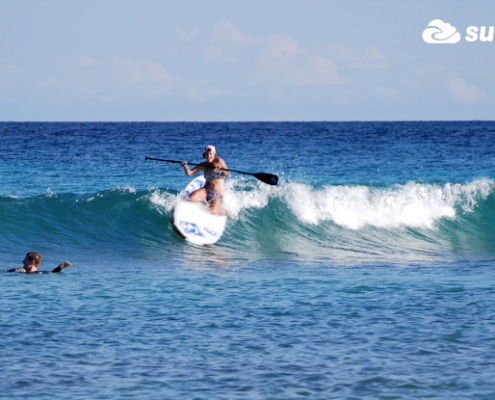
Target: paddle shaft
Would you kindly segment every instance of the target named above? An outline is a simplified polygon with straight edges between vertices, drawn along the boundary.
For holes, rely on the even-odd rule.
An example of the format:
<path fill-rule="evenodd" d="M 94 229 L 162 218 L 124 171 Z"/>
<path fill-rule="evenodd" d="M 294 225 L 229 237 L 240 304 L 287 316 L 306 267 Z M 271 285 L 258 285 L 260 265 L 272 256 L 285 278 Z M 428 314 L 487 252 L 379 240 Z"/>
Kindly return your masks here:
<path fill-rule="evenodd" d="M 278 177 L 275 175 L 263 173 L 251 173 L 232 169 L 220 168 L 221 170 L 238 173 L 248 175 L 254 176 L 267 184 L 276 185 L 278 181 Z M 165 162 L 173 163 L 182 164 L 183 161 L 171 160 L 148 157 L 145 157 L 145 160 L 151 160 Z M 186 162 L 190 165 L 197 166 L 202 165 L 200 164 Z"/>
<path fill-rule="evenodd" d="M 159 161 L 173 163 L 182 164 L 183 161 L 171 160 L 155 158 L 147 157 L 144 159 L 149 160 Z M 229 171 L 246 174 L 251 175 L 253 175 L 250 173 L 232 170 L 230 169 L 220 168 L 220 169 L 225 171 Z M 187 162 L 188 165 L 198 166 L 201 164 Z"/>

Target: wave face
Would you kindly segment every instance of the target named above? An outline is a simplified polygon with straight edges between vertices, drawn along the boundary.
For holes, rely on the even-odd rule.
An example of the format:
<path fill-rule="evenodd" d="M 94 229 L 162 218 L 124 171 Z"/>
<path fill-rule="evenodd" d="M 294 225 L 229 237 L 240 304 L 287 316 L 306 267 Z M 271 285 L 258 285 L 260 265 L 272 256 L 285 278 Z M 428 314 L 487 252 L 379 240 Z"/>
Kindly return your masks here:
<path fill-rule="evenodd" d="M 16 254 L 35 249 L 57 257 L 119 266 L 127 260 L 146 266 L 149 260 L 182 262 L 196 265 L 211 261 L 224 265 L 252 262 L 269 265 L 280 263 L 400 263 L 495 259 L 494 238 L 495 123 L 490 121 L 434 122 L 397 122 L 159 123 L 2 123 L 0 207 L 0 254 L 9 264 Z M 170 221 L 170 214 L 179 192 L 189 181 L 178 164 L 145 161 L 145 156 L 194 162 L 201 161 L 202 150 L 207 143 L 213 143 L 232 170 L 273 173 L 281 177 L 277 186 L 265 185 L 251 176 L 236 173 L 229 179 L 225 205 L 231 216 L 225 234 L 217 245 L 208 249 L 198 249 L 188 245 L 174 233 Z"/>
<path fill-rule="evenodd" d="M 288 262 L 318 263 L 331 260 L 343 263 L 352 262 L 407 262 L 495 257 L 495 182 L 488 179 L 475 180 L 467 183 L 447 183 L 439 184 L 415 182 L 385 186 L 345 185 L 311 185 L 303 183 L 285 183 L 275 188 L 242 179 L 232 179 L 225 197 L 225 206 L 230 216 L 226 232 L 216 247 L 223 257 L 237 263 L 267 259 L 276 259 Z M 117 188 L 90 195 L 60 194 L 53 193 L 22 199 L 6 196 L 0 197 L 0 222 L 5 232 L 1 240 L 4 249 L 26 246 L 49 247 L 54 245 L 69 251 L 86 252 L 96 255 L 148 258 L 168 256 L 181 258 L 188 254 L 187 246 L 172 229 L 170 215 L 178 197 L 178 191 L 169 189 L 138 190 L 131 188 Z"/>
<path fill-rule="evenodd" d="M 457 258 L 462 257 L 493 257 L 495 253 L 495 182 L 485 179 L 462 184 L 457 183 L 435 184 L 412 182 L 384 187 L 352 185 L 312 187 L 301 183 L 288 184 L 269 194 L 262 190 L 250 192 L 234 191 L 231 209 L 240 228 L 231 230 L 233 239 L 241 241 L 247 231 L 257 237 L 258 246 L 268 242 L 307 260 L 336 259 L 344 262 L 348 260 L 389 261 Z M 256 233 L 258 226 L 266 235 Z"/>

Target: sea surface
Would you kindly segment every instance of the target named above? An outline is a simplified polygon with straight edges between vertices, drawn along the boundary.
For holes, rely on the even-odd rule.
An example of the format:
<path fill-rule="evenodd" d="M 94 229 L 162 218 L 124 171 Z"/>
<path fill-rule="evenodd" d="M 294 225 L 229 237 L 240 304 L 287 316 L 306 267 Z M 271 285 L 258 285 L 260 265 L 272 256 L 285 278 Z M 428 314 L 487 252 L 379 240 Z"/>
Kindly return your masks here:
<path fill-rule="evenodd" d="M 0 123 L 0 271 L 21 266 L 26 251 L 39 251 L 44 257 L 41 269 L 49 271 L 64 260 L 74 265 L 58 274 L 25 274 L 0 272 L 0 399 L 72 400 L 101 399 L 388 399 L 495 399 L 495 121 L 412 122 L 88 123 Z M 279 175 L 279 184 L 271 187 L 250 175 L 235 173 L 228 181 L 224 205 L 229 214 L 226 232 L 216 245 L 199 247 L 186 243 L 172 228 L 169 217 L 180 192 L 190 181 L 179 164 L 145 160 L 145 156 L 198 163 L 205 145 L 214 144 L 230 168 L 250 173 L 263 172 Z"/>

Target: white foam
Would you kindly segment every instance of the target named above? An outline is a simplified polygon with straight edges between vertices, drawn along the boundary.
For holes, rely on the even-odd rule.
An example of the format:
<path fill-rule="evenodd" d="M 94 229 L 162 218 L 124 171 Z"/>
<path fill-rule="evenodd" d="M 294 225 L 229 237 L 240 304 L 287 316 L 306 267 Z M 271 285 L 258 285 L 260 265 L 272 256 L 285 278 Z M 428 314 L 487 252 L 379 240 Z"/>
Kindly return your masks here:
<path fill-rule="evenodd" d="M 243 209 L 256 208 L 264 208 L 268 203 L 269 195 L 270 193 L 266 187 L 260 186 L 253 188 L 248 188 L 252 190 L 246 190 L 246 183 L 249 185 L 246 181 L 233 179 L 228 181 L 226 188 L 227 189 L 224 196 L 224 207 L 227 211 L 230 218 L 237 218 L 239 214 Z"/>
<path fill-rule="evenodd" d="M 170 212 L 173 208 L 177 202 L 178 196 L 170 193 L 162 193 L 156 188 L 150 196 L 150 201 L 160 209 L 166 212 Z"/>
<path fill-rule="evenodd" d="M 381 188 L 362 186 L 328 186 L 321 189 L 316 189 L 304 184 L 295 183 L 288 185 L 285 191 L 285 196 L 287 203 L 298 219 L 304 223 L 316 225 L 323 221 L 331 221 L 340 226 L 356 230 L 368 226 L 390 229 L 407 227 L 433 229 L 436 222 L 443 218 L 456 218 L 456 209 L 461 209 L 469 213 L 477 203 L 477 199 L 486 198 L 495 186 L 494 182 L 490 180 L 477 180 L 466 184 L 453 184 L 449 183 L 442 185 L 427 184 L 412 182 L 402 185 L 396 185 L 386 188 Z"/>

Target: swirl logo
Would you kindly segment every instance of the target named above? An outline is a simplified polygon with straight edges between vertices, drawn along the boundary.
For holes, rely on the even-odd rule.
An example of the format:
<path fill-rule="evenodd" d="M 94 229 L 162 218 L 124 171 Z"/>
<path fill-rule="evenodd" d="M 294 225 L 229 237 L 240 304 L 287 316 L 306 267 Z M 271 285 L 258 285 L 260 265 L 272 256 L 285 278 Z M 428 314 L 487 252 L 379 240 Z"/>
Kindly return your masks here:
<path fill-rule="evenodd" d="M 423 32 L 422 39 L 427 43 L 435 44 L 438 43 L 443 43 L 452 44 L 460 42 L 461 37 L 460 33 L 450 24 L 446 23 L 439 19 L 434 19 L 429 23 L 427 28 Z"/>

